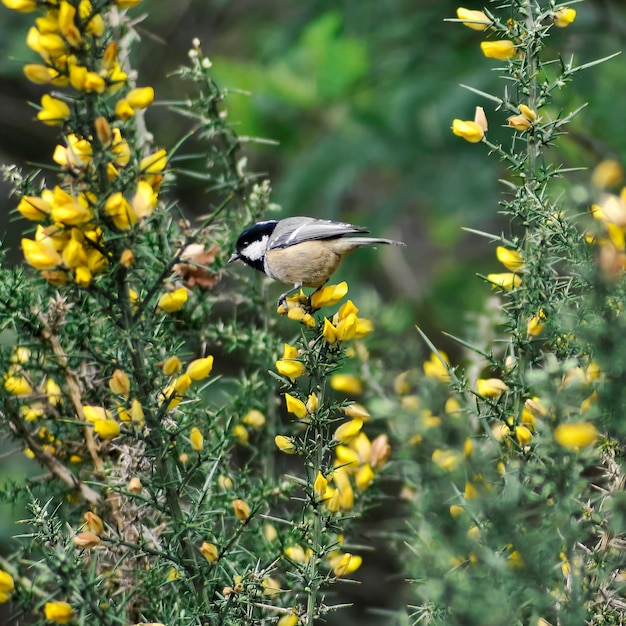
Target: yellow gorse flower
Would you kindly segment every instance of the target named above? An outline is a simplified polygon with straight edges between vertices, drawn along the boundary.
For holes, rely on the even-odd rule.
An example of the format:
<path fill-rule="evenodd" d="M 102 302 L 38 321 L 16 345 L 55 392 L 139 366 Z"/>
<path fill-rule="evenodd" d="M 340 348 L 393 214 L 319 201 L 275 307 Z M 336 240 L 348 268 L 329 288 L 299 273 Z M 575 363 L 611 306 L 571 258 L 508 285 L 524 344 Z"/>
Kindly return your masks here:
<path fill-rule="evenodd" d="M 496 41 L 484 41 L 480 43 L 480 48 L 488 59 L 496 59 L 499 61 L 507 61 L 515 56 L 517 51 L 513 42 L 508 39 L 500 39 Z"/>
<path fill-rule="evenodd" d="M 499 397 L 503 393 L 508 390 L 508 386 L 501 379 L 493 378 L 487 379 L 477 379 L 476 386 L 478 394 L 484 397 L 493 398 Z"/>
<path fill-rule="evenodd" d="M 454 119 L 451 127 L 454 134 L 462 138 L 471 143 L 477 143 L 483 140 L 485 136 L 485 132 L 481 125 L 474 121 L 466 121 L 459 119 Z"/>
<path fill-rule="evenodd" d="M 523 267 L 524 263 L 521 255 L 518 251 L 509 249 L 503 246 L 498 246 L 496 249 L 496 255 L 498 260 L 508 269 L 513 272 L 517 271 Z"/>
<path fill-rule="evenodd" d="M 575 9 L 566 7 L 559 10 L 553 15 L 553 19 L 555 26 L 562 28 L 569 26 L 575 19 L 577 14 Z"/>
<path fill-rule="evenodd" d="M 37 118 L 44 123 L 51 126 L 62 124 L 70 115 L 70 108 L 64 101 L 57 98 L 54 98 L 47 94 L 44 94 L 41 99 L 41 110 L 37 113 Z"/>
<path fill-rule="evenodd" d="M 288 393 L 285 394 L 286 407 L 288 412 L 296 416 L 297 418 L 302 419 L 306 417 L 308 413 L 307 408 L 304 402 L 292 395 Z"/>
<path fill-rule="evenodd" d="M 496 286 L 503 288 L 501 289 L 510 290 L 519 287 L 522 282 L 521 278 L 516 273 L 491 273 L 486 276 L 487 280 Z"/>
<path fill-rule="evenodd" d="M 343 554 L 338 553 L 329 556 L 329 563 L 335 576 L 340 577 L 353 573 L 362 565 L 362 557 L 348 553 Z"/>
<path fill-rule="evenodd" d="M 459 6 L 456 11 L 458 19 L 464 20 L 463 25 L 471 29 L 479 31 L 483 31 L 487 29 L 491 22 L 484 12 L 476 10 L 469 10 Z"/>
<path fill-rule="evenodd" d="M 191 444 L 192 450 L 199 452 L 203 449 L 204 445 L 204 438 L 201 431 L 197 427 L 193 426 L 190 432 L 189 437 Z"/>
<path fill-rule="evenodd" d="M 114 420 L 110 419 L 98 419 L 93 422 L 94 431 L 100 438 L 105 439 L 111 439 L 117 437 L 120 433 L 120 426 L 118 422 Z"/>
<path fill-rule="evenodd" d="M 554 430 L 554 440 L 562 447 L 569 449 L 577 450 L 594 444 L 599 435 L 598 431 L 594 424 L 590 422 L 577 422 L 579 423 L 560 424 Z"/>
<path fill-rule="evenodd" d="M 186 372 L 187 374 L 192 380 L 197 381 L 202 380 L 210 375 L 213 367 L 214 357 L 210 355 L 209 356 L 192 361 L 188 366 Z"/>
<path fill-rule="evenodd" d="M 237 499 L 232 502 L 233 509 L 238 520 L 242 523 L 247 521 L 250 516 L 251 512 L 249 505 L 245 501 L 241 499 Z"/>
<path fill-rule="evenodd" d="M 200 548 L 201 552 L 210 563 L 216 563 L 219 559 L 219 552 L 217 548 L 214 543 L 208 542 L 203 542 Z"/>
<path fill-rule="evenodd" d="M 313 293 L 311 297 L 311 305 L 313 309 L 318 309 L 335 305 L 347 294 L 348 290 L 347 282 L 345 281 L 335 285 L 329 285 L 322 288 Z"/>
<path fill-rule="evenodd" d="M 171 292 L 167 292 L 161 296 L 157 304 L 158 308 L 167 313 L 172 313 L 181 309 L 188 300 L 188 291 L 183 286 Z"/>
<path fill-rule="evenodd" d="M 8 602 L 15 588 L 14 580 L 12 576 L 7 572 L 0 569 L 0 604 Z"/>
<path fill-rule="evenodd" d="M 363 420 L 359 418 L 353 418 L 353 419 L 339 426 L 334 433 L 334 440 L 341 443 L 348 443 L 358 436 L 363 426 Z"/>
<path fill-rule="evenodd" d="M 26 13 L 31 12 L 37 9 L 38 5 L 36 0 L 2 0 L 2 3 L 8 8 L 20 12 Z"/>
<path fill-rule="evenodd" d="M 360 380 L 357 376 L 349 374 L 333 374 L 330 380 L 331 387 L 335 390 L 346 394 L 355 396 L 363 393 L 363 386 Z"/>
<path fill-rule="evenodd" d="M 44 613 L 47 620 L 61 624 L 69 623 L 75 617 L 75 612 L 69 603 L 60 601 L 54 601 L 52 602 L 47 602 L 44 607 Z"/>
<path fill-rule="evenodd" d="M 287 436 L 281 435 L 276 435 L 275 438 L 275 444 L 280 451 L 289 454 L 295 454 L 297 450 L 293 439 Z"/>
<path fill-rule="evenodd" d="M 423 363 L 423 370 L 425 375 L 430 378 L 434 378 L 445 382 L 450 380 L 450 374 L 447 367 L 450 364 L 449 359 L 446 353 L 439 350 L 437 354 L 431 353 L 429 360 Z"/>
<path fill-rule="evenodd" d="M 513 58 L 516 53 L 516 48 L 514 42 L 507 40 L 496 40 L 494 41 L 487 41 L 481 42 L 481 49 L 485 57 L 504 61 Z"/>

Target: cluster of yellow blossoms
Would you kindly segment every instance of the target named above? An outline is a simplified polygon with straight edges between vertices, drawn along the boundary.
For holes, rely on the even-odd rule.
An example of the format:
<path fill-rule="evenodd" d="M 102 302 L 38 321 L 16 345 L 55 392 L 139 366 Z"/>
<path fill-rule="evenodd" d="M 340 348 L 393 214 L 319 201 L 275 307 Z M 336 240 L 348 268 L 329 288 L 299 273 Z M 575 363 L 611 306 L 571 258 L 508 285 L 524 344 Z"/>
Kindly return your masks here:
<path fill-rule="evenodd" d="M 27 45 L 41 57 L 41 62 L 24 66 L 25 75 L 33 82 L 67 90 L 42 95 L 38 119 L 48 125 L 61 125 L 70 130 L 75 115 L 88 120 L 89 130 L 65 132 L 62 143 L 56 146 L 52 157 L 63 175 L 62 182 L 35 195 L 24 195 L 16 208 L 22 216 L 38 223 L 34 238 L 22 238 L 22 248 L 26 261 L 41 272 L 46 279 L 57 286 L 72 281 L 83 287 L 89 286 L 95 276 L 103 272 L 111 262 L 119 261 L 129 266 L 133 261 L 132 251 L 126 250 L 115 260 L 105 243 L 106 231 L 126 231 L 151 214 L 156 207 L 159 187 L 166 162 L 166 153 L 162 149 L 139 160 L 123 137 L 124 122 L 152 102 L 155 93 L 151 87 L 128 89 L 128 77 L 120 66 L 116 42 L 103 45 L 107 16 L 97 12 L 89 0 L 81 0 L 76 4 L 63 0 L 40 2 L 36 0 L 2 0 L 7 7 L 22 12 L 41 10 L 45 13 L 36 19 L 27 36 Z M 139 0 L 118 0 L 115 4 L 121 9 L 136 5 Z"/>
<path fill-rule="evenodd" d="M 371 441 L 363 431 L 364 422 L 370 419 L 368 411 L 360 404 L 352 403 L 344 407 L 345 416 L 350 418 L 335 429 L 330 445 L 333 449 L 335 457 L 330 471 L 318 470 L 312 486 L 317 501 L 331 514 L 347 513 L 354 507 L 356 494 L 364 492 L 372 484 L 376 472 L 383 468 L 390 454 L 390 446 L 384 433 Z M 358 340 L 373 331 L 371 320 L 358 318 L 358 308 L 348 299 L 331 318 L 325 316 L 319 328 L 320 337 L 329 348 L 351 340 Z M 309 299 L 302 292 L 288 299 L 278 312 L 311 328 L 319 327 L 312 313 L 323 308 L 337 305 L 346 296 L 348 289 L 346 282 L 320 288 Z M 297 390 L 284 394 L 286 410 L 304 429 L 315 422 L 319 408 L 319 399 L 315 392 L 298 398 Z M 296 346 L 285 344 L 282 357 L 276 361 L 277 373 L 293 381 L 307 374 L 305 347 L 301 352 Z M 328 566 L 335 576 L 340 577 L 354 572 L 361 565 L 362 557 L 335 549 L 328 555 Z M 334 374 L 330 380 L 331 387 L 337 391 L 358 396 L 363 390 L 361 381 L 354 374 Z M 275 441 L 277 448 L 287 454 L 303 454 L 305 442 L 297 437 L 277 434 Z M 290 545 L 285 550 L 285 554 L 292 562 L 305 563 L 312 557 L 312 551 L 299 545 Z M 284 616 L 285 623 L 297 623 L 295 616 Z M 353 354 L 351 347 L 346 353 Z"/>
<path fill-rule="evenodd" d="M 471 143 L 477 143 L 485 140 L 485 135 L 488 129 L 487 120 L 482 107 L 477 107 L 474 120 L 468 120 L 454 119 L 452 126 L 453 133 Z M 480 47 L 485 57 L 503 61 L 510 61 L 519 55 L 518 46 L 514 40 L 508 39 L 482 41 Z M 493 16 L 482 11 L 468 9 L 461 7 L 457 9 L 457 21 L 473 30 L 484 31 L 496 25 Z M 521 103 L 518 107 L 518 112 L 507 119 L 508 125 L 519 132 L 529 132 L 539 120 L 535 111 L 525 104 Z M 576 10 L 565 7 L 551 13 L 547 13 L 544 17 L 550 19 L 555 26 L 563 28 L 569 26 L 574 20 L 576 16 Z"/>

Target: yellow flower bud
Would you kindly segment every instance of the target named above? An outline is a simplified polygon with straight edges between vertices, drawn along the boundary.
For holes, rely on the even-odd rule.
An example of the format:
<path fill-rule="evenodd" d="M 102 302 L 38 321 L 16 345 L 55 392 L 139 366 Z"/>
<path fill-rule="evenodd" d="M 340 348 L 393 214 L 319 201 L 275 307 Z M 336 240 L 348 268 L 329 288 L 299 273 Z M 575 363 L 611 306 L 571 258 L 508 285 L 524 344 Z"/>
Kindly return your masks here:
<path fill-rule="evenodd" d="M 84 417 L 87 421 L 94 423 L 98 420 L 104 420 L 111 419 L 111 413 L 102 407 L 98 406 L 84 405 L 82 409 Z"/>
<path fill-rule="evenodd" d="M 8 8 L 19 12 L 26 13 L 34 11 L 38 7 L 36 0 L 2 0 L 2 3 Z"/>
<path fill-rule="evenodd" d="M 496 255 L 498 260 L 508 269 L 513 272 L 518 270 L 523 267 L 524 263 L 521 255 L 518 251 L 509 249 L 499 245 L 496 249 Z"/>
<path fill-rule="evenodd" d="M 311 393 L 308 397 L 306 404 L 306 409 L 308 414 L 313 414 L 318 409 L 319 405 L 319 401 L 315 393 Z"/>
<path fill-rule="evenodd" d="M 120 426 L 118 422 L 114 420 L 106 419 L 98 419 L 93 422 L 94 426 L 94 431 L 100 438 L 105 439 L 111 439 L 117 437 L 120 433 Z"/>
<path fill-rule="evenodd" d="M 489 379 L 478 379 L 476 385 L 478 394 L 485 397 L 492 398 L 498 397 L 508 390 L 508 386 L 502 380 L 495 378 L 491 378 Z"/>
<path fill-rule="evenodd" d="M 37 118 L 41 121 L 50 126 L 61 125 L 70 115 L 70 108 L 64 101 L 46 94 L 41 97 L 41 110 L 37 113 Z"/>
<path fill-rule="evenodd" d="M 537 119 L 537 113 L 524 104 L 520 104 L 518 108 L 521 114 L 528 120 L 532 122 Z"/>
<path fill-rule="evenodd" d="M 326 318 L 324 318 L 324 325 L 322 334 L 328 343 L 332 344 L 336 342 L 337 338 L 336 330 L 332 323 Z"/>
<path fill-rule="evenodd" d="M 8 602 L 15 588 L 13 577 L 9 573 L 5 571 L 0 569 L 0 604 Z"/>
<path fill-rule="evenodd" d="M 51 602 L 47 602 L 44 607 L 44 613 L 47 620 L 61 624 L 69 623 L 74 617 L 75 613 L 70 604 L 66 602 L 58 601 Z"/>
<path fill-rule="evenodd" d="M 320 308 L 333 306 L 339 302 L 348 293 L 348 285 L 345 281 L 335 285 L 329 285 L 322 288 L 313 293 L 311 297 L 311 305 L 313 309 L 320 309 Z"/>
<path fill-rule="evenodd" d="M 133 210 L 139 219 L 144 219 L 152 214 L 157 205 L 158 195 L 149 183 L 145 181 L 139 181 L 131 203 Z"/>
<path fill-rule="evenodd" d="M 296 454 L 296 447 L 293 441 L 290 437 L 282 435 L 277 435 L 275 438 L 275 444 L 280 451 L 289 454 Z"/>
<path fill-rule="evenodd" d="M 285 394 L 286 407 L 288 412 L 294 414 L 297 418 L 302 419 L 307 416 L 307 411 L 305 403 L 288 393 Z"/>
<path fill-rule="evenodd" d="M 188 292 L 183 286 L 171 292 L 167 292 L 162 295 L 157 304 L 158 308 L 167 313 L 172 313 L 177 311 L 182 308 L 187 301 L 188 297 Z"/>
<path fill-rule="evenodd" d="M 369 487 L 373 480 L 375 476 L 374 472 L 369 464 L 365 464 L 358 470 L 355 479 L 355 483 L 357 487 L 360 491 L 364 491 Z"/>
<path fill-rule="evenodd" d="M 470 10 L 460 7 L 457 10 L 457 15 L 458 19 L 464 20 L 463 25 L 471 29 L 479 31 L 483 31 L 487 29 L 491 22 L 484 12 L 475 10 Z"/>
<path fill-rule="evenodd" d="M 252 409 L 245 414 L 242 418 L 242 421 L 244 424 L 253 428 L 260 428 L 265 425 L 266 419 L 263 413 L 256 409 Z"/>
<path fill-rule="evenodd" d="M 576 10 L 571 8 L 563 8 L 554 13 L 553 18 L 554 24 L 558 27 L 563 28 L 568 26 L 575 20 L 576 16 Z"/>
<path fill-rule="evenodd" d="M 314 482 L 313 489 L 314 492 L 319 499 L 323 498 L 326 491 L 328 487 L 328 480 L 324 477 L 322 473 L 318 471 L 317 477 Z"/>
<path fill-rule="evenodd" d="M 545 313 L 541 309 L 538 314 L 530 317 L 527 324 L 527 331 L 528 335 L 532 337 L 536 337 L 540 335 L 543 330 L 545 326 Z"/>
<path fill-rule="evenodd" d="M 51 270 L 62 264 L 62 257 L 55 249 L 52 240 L 35 241 L 24 238 L 21 241 L 22 248 L 25 259 L 33 268 L 40 270 Z"/>
<path fill-rule="evenodd" d="M 194 451 L 198 452 L 202 450 L 204 446 L 204 438 L 201 432 L 198 428 L 194 426 L 191 430 L 189 435 L 190 443 L 191 441 L 191 446 Z"/>
<path fill-rule="evenodd" d="M 27 379 L 23 376 L 8 376 L 4 382 L 5 389 L 10 393 L 17 396 L 29 395 L 34 392 Z"/>
<path fill-rule="evenodd" d="M 452 130 L 455 135 L 460 137 L 471 143 L 478 143 L 484 139 L 485 133 L 481 125 L 473 121 L 465 121 L 457 118 L 453 120 L 452 126 Z"/>
<path fill-rule="evenodd" d="M 437 448 L 432 452 L 432 461 L 440 468 L 450 472 L 455 471 L 458 467 L 461 460 L 461 456 L 458 453 L 451 450 L 444 450 Z"/>
<path fill-rule="evenodd" d="M 363 393 L 363 386 L 360 380 L 357 376 L 348 374 L 335 374 L 331 376 L 330 383 L 332 388 L 336 391 L 355 396 Z"/>
<path fill-rule="evenodd" d="M 612 160 L 604 160 L 595 167 L 591 179 L 594 186 L 600 189 L 604 189 L 616 187 L 621 184 L 624 177 L 624 171 L 622 166 L 618 161 Z"/>
<path fill-rule="evenodd" d="M 126 397 L 128 397 L 130 393 L 130 381 L 127 375 L 120 369 L 116 369 L 113 373 L 112 377 L 109 381 L 109 386 L 112 391 L 117 394 Z"/>
<path fill-rule="evenodd" d="M 509 40 L 496 40 L 494 41 L 487 41 L 481 42 L 481 49 L 485 57 L 504 61 L 512 58 L 516 53 L 516 48 L 514 43 Z"/>
<path fill-rule="evenodd" d="M 337 428 L 334 434 L 334 440 L 343 443 L 348 443 L 358 436 L 363 426 L 363 420 L 359 418 L 353 418 L 352 420 L 341 425 Z"/>
<path fill-rule="evenodd" d="M 136 115 L 134 110 L 126 99 L 121 99 L 116 102 L 114 113 L 116 117 L 120 119 L 125 121 Z"/>
<path fill-rule="evenodd" d="M 120 256 L 120 264 L 129 269 L 133 264 L 135 260 L 134 254 L 131 249 L 125 248 L 122 252 Z"/>
<path fill-rule="evenodd" d="M 165 376 L 171 376 L 179 372 L 182 368 L 182 364 L 180 359 L 176 356 L 171 356 L 163 363 L 162 370 Z"/>
<path fill-rule="evenodd" d="M 18 204 L 17 209 L 20 214 L 27 219 L 34 221 L 40 221 L 44 219 L 50 214 L 52 207 L 50 203 L 36 196 L 23 196 Z"/>
<path fill-rule="evenodd" d="M 203 542 L 200 549 L 201 552 L 210 563 L 216 563 L 219 559 L 219 552 L 217 548 L 213 543 L 207 542 Z"/>
<path fill-rule="evenodd" d="M 91 282 L 93 277 L 92 273 L 89 268 L 84 266 L 80 266 L 75 269 L 74 275 L 75 283 L 84 288 L 88 287 Z"/>
<path fill-rule="evenodd" d="M 150 105 L 154 99 L 154 89 L 150 86 L 145 87 L 135 88 L 128 92 L 126 99 L 132 109 L 143 109 Z"/>
<path fill-rule="evenodd" d="M 116 192 L 107 198 L 104 209 L 105 214 L 111 219 L 118 230 L 128 230 L 138 221 L 138 217 L 130 205 L 121 192 Z"/>
<path fill-rule="evenodd" d="M 568 449 L 577 450 L 594 444 L 598 437 L 598 431 L 594 424 L 590 422 L 578 422 L 578 423 L 559 424 L 554 430 L 554 437 L 556 441 L 560 446 Z"/>
<path fill-rule="evenodd" d="M 237 499 L 232 502 L 233 509 L 237 518 L 241 523 L 246 522 L 249 518 L 251 513 L 249 505 L 245 501 L 241 499 Z"/>
<path fill-rule="evenodd" d="M 450 515 L 454 518 L 458 518 L 459 517 L 463 514 L 465 510 L 463 506 L 457 505 L 451 505 L 449 508 Z"/>
<path fill-rule="evenodd" d="M 371 443 L 370 452 L 370 463 L 373 468 L 380 469 L 385 465 L 391 453 L 391 447 L 390 447 L 387 435 L 383 433 L 375 438 Z"/>
<path fill-rule="evenodd" d="M 303 375 L 306 371 L 303 363 L 293 359 L 282 359 L 275 362 L 278 373 L 289 378 L 294 379 Z"/>
<path fill-rule="evenodd" d="M 335 331 L 337 341 L 347 341 L 353 338 L 357 329 L 358 319 L 355 314 L 351 314 L 340 321 L 337 325 Z"/>
<path fill-rule="evenodd" d="M 518 131 L 523 132 L 528 130 L 532 127 L 532 123 L 525 116 L 521 115 L 516 115 L 514 116 L 510 116 L 507 120 L 508 125 Z"/>
<path fill-rule="evenodd" d="M 132 399 L 130 413 L 131 421 L 141 427 L 143 427 L 145 420 L 144 412 L 140 402 L 136 399 Z"/>
<path fill-rule="evenodd" d="M 477 490 L 476 486 L 469 482 L 466 482 L 464 493 L 464 499 L 469 500 L 477 498 L 479 495 L 478 488 Z"/>
<path fill-rule="evenodd" d="M 87 511 L 84 515 L 84 518 L 87 524 L 90 531 L 96 534 L 102 534 L 104 531 L 104 525 L 102 519 L 96 514 L 91 511 Z"/>
<path fill-rule="evenodd" d="M 162 173 L 165 169 L 167 161 L 167 154 L 165 150 L 161 149 L 143 158 L 140 163 L 140 169 L 143 174 L 157 174 Z"/>
<path fill-rule="evenodd" d="M 524 425 L 519 425 L 515 427 L 515 431 L 516 437 L 519 442 L 522 446 L 528 445 L 531 441 L 532 437 L 532 433 L 528 427 Z"/>
<path fill-rule="evenodd" d="M 289 613 L 282 615 L 277 622 L 277 626 L 297 626 L 300 620 L 299 620 L 298 616 L 293 613 L 289 612 Z"/>
<path fill-rule="evenodd" d="M 330 558 L 330 564 L 335 576 L 340 577 L 351 574 L 361 566 L 362 562 L 362 557 L 348 553 L 343 554 L 339 554 Z"/>
<path fill-rule="evenodd" d="M 202 380 L 207 377 L 208 377 L 211 372 L 213 367 L 214 357 L 212 356 L 207 356 L 207 357 L 194 360 L 188 366 L 186 372 L 192 380 L 197 381 Z"/>
<path fill-rule="evenodd" d="M 488 281 L 501 288 L 507 290 L 511 290 L 520 286 L 522 282 L 520 277 L 514 273 L 491 273 L 486 276 Z"/>
<path fill-rule="evenodd" d="M 424 374 L 430 378 L 435 378 L 445 382 L 450 380 L 450 376 L 447 365 L 450 365 L 449 359 L 446 353 L 440 351 L 437 353 L 431 353 L 429 360 L 423 363 Z"/>
<path fill-rule="evenodd" d="M 128 483 L 127 486 L 128 491 L 136 494 L 141 492 L 143 488 L 142 484 L 139 478 L 135 477 L 132 477 Z"/>

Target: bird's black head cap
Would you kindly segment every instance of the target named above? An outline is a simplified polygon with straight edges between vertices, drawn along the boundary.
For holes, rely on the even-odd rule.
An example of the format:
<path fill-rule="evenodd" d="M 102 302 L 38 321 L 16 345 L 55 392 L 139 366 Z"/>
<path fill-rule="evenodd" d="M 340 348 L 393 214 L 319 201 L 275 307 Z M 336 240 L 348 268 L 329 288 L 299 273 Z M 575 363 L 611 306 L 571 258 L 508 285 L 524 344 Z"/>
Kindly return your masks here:
<path fill-rule="evenodd" d="M 256 223 L 246 228 L 239 236 L 236 243 L 236 253 L 231 257 L 231 261 L 238 259 L 260 271 L 264 271 L 264 258 L 268 240 L 274 231 L 278 222 L 275 220 L 270 220 Z"/>

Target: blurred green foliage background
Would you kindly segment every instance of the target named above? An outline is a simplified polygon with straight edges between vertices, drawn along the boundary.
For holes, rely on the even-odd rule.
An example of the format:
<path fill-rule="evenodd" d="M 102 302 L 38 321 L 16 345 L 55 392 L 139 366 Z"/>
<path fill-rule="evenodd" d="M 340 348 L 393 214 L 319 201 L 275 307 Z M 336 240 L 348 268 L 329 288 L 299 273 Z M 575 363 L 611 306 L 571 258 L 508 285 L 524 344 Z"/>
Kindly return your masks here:
<path fill-rule="evenodd" d="M 169 111 L 167 102 L 183 97 L 187 85 L 167 76 L 184 62 L 193 37 L 198 37 L 213 63 L 216 81 L 230 92 L 224 107 L 244 142 L 250 169 L 266 173 L 272 180 L 275 202 L 284 207 L 281 216 L 300 214 L 350 221 L 368 226 L 374 233 L 405 240 L 406 250 L 360 251 L 345 264 L 339 277 L 350 280 L 351 294 L 383 331 L 396 337 L 393 367 L 418 366 L 422 358 L 410 348 L 418 343 L 413 326 L 417 323 L 447 351 L 454 353 L 437 332 L 443 329 L 460 336 L 472 313 L 483 310 L 490 288 L 474 275 L 500 270 L 490 242 L 462 230 L 463 226 L 496 233 L 509 231 L 508 219 L 498 213 L 499 179 L 507 177 L 505 166 L 488 158 L 482 146 L 469 144 L 450 133 L 452 118 L 473 119 L 475 105 L 483 105 L 490 123 L 489 139 L 506 141 L 512 131 L 505 127 L 507 114 L 459 85 L 464 84 L 501 96 L 505 85 L 489 70 L 500 62 L 485 59 L 480 50 L 481 34 L 443 19 L 454 16 L 458 4 L 447 0 L 322 1 L 292 2 L 276 0 L 191 0 L 175 2 L 147 2 L 135 9 L 143 41 L 135 46 L 133 65 L 139 69 L 138 85 L 154 85 L 160 106 L 151 106 L 146 119 L 158 145 L 170 149 L 189 129 L 187 120 Z M 591 167 L 607 157 L 626 162 L 626 65 L 622 56 L 576 76 L 574 85 L 557 96 L 558 106 L 566 111 L 588 103 L 559 147 L 554 159 L 568 167 Z M 50 162 L 58 131 L 34 120 L 36 111 L 25 102 L 38 102 L 45 88 L 26 82 L 21 66 L 37 56 L 24 43 L 32 18 L 0 8 L 0 163 L 33 167 Z M 554 48 L 582 63 L 622 50 L 626 36 L 626 5 L 620 1 L 590 0 L 576 6 L 578 17 L 570 28 L 553 30 Z M 12 260 L 19 261 L 19 236 L 26 224 L 15 218 L 8 185 L 0 181 L 0 234 Z M 203 182 L 181 177 L 174 188 L 182 208 L 189 216 L 207 213 L 209 200 Z M 574 185 L 562 196 L 564 204 L 585 206 L 589 172 L 573 174 Z M 369 598 L 370 604 L 382 606 L 387 598 Z M 386 564 L 381 571 L 393 576 L 393 564 Z M 481 3 L 466 5 L 471 9 L 483 9 Z"/>

